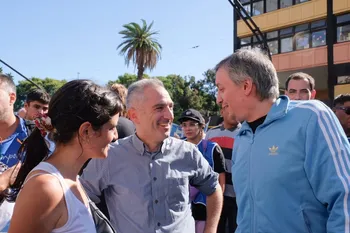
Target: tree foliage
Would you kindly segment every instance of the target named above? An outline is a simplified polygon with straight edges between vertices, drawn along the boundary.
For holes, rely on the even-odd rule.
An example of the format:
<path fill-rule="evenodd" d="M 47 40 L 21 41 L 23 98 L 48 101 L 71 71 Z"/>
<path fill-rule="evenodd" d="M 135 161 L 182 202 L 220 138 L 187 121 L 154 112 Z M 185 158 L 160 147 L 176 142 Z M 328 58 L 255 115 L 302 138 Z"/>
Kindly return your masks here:
<path fill-rule="evenodd" d="M 162 81 L 165 87 L 168 91 L 171 97 L 174 102 L 174 109 L 175 123 L 179 117 L 180 117 L 181 113 L 187 109 L 192 108 L 199 110 L 204 116 L 219 115 L 219 108 L 216 102 L 215 71 L 209 70 L 203 74 L 204 78 L 196 81 L 195 77 L 191 76 L 187 76 L 183 77 L 179 75 L 173 75 L 150 77 L 146 76 L 145 78 L 156 78 Z M 137 76 L 133 74 L 127 74 L 120 75 L 117 80 L 108 82 L 108 85 L 112 85 L 114 83 L 118 83 L 122 84 L 127 87 L 134 82 L 137 81 Z"/>
<path fill-rule="evenodd" d="M 144 78 L 143 74 L 146 69 L 152 70 L 155 67 L 161 56 L 161 51 L 162 47 L 154 36 L 159 33 L 155 31 L 152 31 L 153 23 L 147 25 L 146 21 L 142 19 L 142 25 L 132 22 L 128 24 L 123 25 L 124 29 L 118 33 L 122 35 L 123 40 L 116 49 L 120 49 L 120 54 L 125 57 L 125 62 L 128 67 L 131 60 L 137 68 L 138 70 L 138 74 L 137 76 L 139 80 Z"/>
<path fill-rule="evenodd" d="M 42 79 L 34 77 L 32 77 L 31 80 L 32 81 L 44 89 L 46 92 L 52 96 L 57 90 L 67 82 L 66 80 L 60 80 L 49 78 Z M 37 88 L 29 82 L 25 80 L 23 81 L 19 81 L 19 82 L 17 86 L 17 99 L 15 105 L 15 110 L 17 110 L 21 108 L 25 102 L 26 96 L 30 91 Z"/>

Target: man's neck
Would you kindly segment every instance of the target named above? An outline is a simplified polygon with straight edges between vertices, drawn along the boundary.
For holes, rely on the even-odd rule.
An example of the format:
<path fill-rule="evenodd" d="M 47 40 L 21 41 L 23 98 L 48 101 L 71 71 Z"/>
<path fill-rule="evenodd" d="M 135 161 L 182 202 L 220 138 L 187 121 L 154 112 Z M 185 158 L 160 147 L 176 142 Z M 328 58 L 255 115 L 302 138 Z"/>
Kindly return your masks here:
<path fill-rule="evenodd" d="M 252 122 L 258 119 L 267 115 L 271 108 L 274 103 L 275 103 L 276 99 L 267 99 L 256 103 L 250 110 L 251 113 L 248 115 L 247 119 L 244 119 L 248 122 Z"/>
<path fill-rule="evenodd" d="M 144 144 L 145 145 L 148 152 L 157 152 L 160 148 L 162 144 L 162 142 L 155 142 L 150 140 L 146 140 L 152 138 L 150 137 L 144 136 L 137 133 L 136 134 L 137 136 Z"/>
<path fill-rule="evenodd" d="M 0 136 L 3 141 L 5 139 L 12 135 L 15 131 L 17 127 L 16 120 L 17 122 L 17 120 L 16 116 L 12 113 L 13 114 L 8 114 L 8 115 L 3 117 L 3 120 L 0 120 Z"/>
<path fill-rule="evenodd" d="M 231 124 L 227 122 L 224 121 L 223 123 L 223 127 L 228 130 L 232 129 L 237 127 L 238 123 L 236 124 Z"/>
<path fill-rule="evenodd" d="M 191 139 L 187 139 L 187 141 L 196 145 L 200 144 L 199 143 L 203 138 L 201 134 L 197 135 L 195 138 Z"/>

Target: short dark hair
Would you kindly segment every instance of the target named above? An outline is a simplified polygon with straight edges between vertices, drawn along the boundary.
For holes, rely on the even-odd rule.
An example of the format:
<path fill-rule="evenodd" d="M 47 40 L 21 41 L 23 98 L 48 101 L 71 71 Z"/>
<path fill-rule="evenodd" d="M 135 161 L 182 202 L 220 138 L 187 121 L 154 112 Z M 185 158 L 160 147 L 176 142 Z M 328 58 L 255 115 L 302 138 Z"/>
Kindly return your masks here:
<path fill-rule="evenodd" d="M 35 89 L 33 90 L 27 94 L 26 101 L 28 103 L 35 101 L 37 101 L 43 104 L 49 104 L 50 100 L 50 95 L 45 91 L 41 89 Z"/>
<path fill-rule="evenodd" d="M 333 102 L 333 107 L 339 104 L 343 105 L 345 102 L 349 102 L 350 100 L 350 94 L 341 94 L 336 97 L 335 98 Z"/>
<path fill-rule="evenodd" d="M 16 93 L 16 86 L 12 78 L 9 76 L 5 74 L 0 73 L 0 85 L 4 85 L 3 87 L 7 89 L 7 91 Z"/>
<path fill-rule="evenodd" d="M 308 80 L 309 84 L 310 90 L 314 90 L 315 88 L 315 81 L 313 77 L 306 73 L 302 72 L 298 72 L 290 75 L 287 79 L 285 85 L 285 89 L 288 90 L 288 87 L 290 80 L 300 80 L 304 79 Z"/>

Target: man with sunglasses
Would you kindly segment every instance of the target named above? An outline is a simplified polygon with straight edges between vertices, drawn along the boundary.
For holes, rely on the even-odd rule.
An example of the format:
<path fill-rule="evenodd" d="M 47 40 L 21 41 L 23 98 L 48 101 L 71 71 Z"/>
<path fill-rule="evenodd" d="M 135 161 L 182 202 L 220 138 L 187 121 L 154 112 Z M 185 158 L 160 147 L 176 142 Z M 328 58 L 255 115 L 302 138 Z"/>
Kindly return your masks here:
<path fill-rule="evenodd" d="M 217 143 L 204 139 L 205 136 L 204 131 L 205 125 L 205 121 L 203 117 L 200 112 L 194 109 L 189 109 L 184 111 L 179 119 L 184 135 L 187 141 L 196 145 L 215 172 L 219 174 L 219 183 L 223 191 L 225 187 L 225 175 L 226 169 L 224 156 L 222 151 L 220 147 Z M 206 216 L 206 196 L 202 193 L 197 191 L 195 188 L 191 187 L 191 191 L 190 194 L 193 198 L 192 205 L 192 213 L 193 217 L 196 222 L 196 233 L 202 233 L 204 232 Z"/>
<path fill-rule="evenodd" d="M 338 118 L 340 122 L 349 141 L 350 141 L 350 94 L 341 94 L 334 99 L 333 106 L 333 110 Z"/>

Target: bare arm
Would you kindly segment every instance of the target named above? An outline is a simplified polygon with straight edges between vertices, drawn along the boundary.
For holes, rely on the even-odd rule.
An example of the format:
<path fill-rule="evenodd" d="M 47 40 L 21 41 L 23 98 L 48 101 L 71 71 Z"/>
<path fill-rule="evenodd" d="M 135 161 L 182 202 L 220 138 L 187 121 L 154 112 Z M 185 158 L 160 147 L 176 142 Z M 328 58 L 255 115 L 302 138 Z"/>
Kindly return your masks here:
<path fill-rule="evenodd" d="M 217 185 L 216 188 L 215 192 L 208 196 L 207 197 L 206 204 L 207 215 L 206 224 L 205 228 L 204 233 L 215 233 L 217 232 L 217 228 L 221 213 L 222 209 L 223 201 L 223 193 L 220 185 Z"/>
<path fill-rule="evenodd" d="M 64 225 L 68 218 L 67 212 L 62 189 L 57 178 L 50 175 L 41 175 L 32 178 L 25 184 L 17 199 L 10 225 L 9 233 L 50 233 L 54 229 Z"/>
<path fill-rule="evenodd" d="M 222 191 L 223 194 L 225 190 L 226 177 L 226 173 L 224 172 L 222 173 L 220 173 L 219 176 L 219 183 L 221 187 Z"/>

